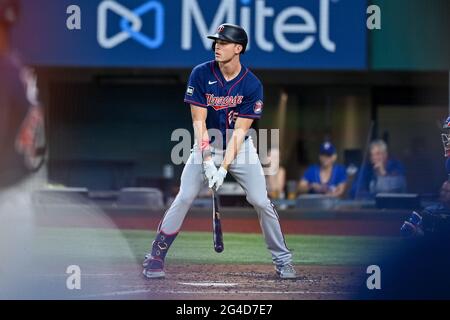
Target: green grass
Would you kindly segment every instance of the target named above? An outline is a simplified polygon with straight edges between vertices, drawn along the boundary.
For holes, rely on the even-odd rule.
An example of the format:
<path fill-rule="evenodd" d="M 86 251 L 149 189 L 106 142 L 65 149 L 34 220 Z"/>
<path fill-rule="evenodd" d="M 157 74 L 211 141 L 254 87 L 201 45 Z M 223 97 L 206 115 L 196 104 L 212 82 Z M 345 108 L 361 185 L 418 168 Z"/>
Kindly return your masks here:
<path fill-rule="evenodd" d="M 153 232 L 134 230 L 120 230 L 76 228 L 38 228 L 35 244 L 39 255 L 49 257 L 70 257 L 78 260 L 121 261 L 133 260 L 141 261 L 143 256 L 149 249 L 154 236 Z M 333 265 L 353 265 L 370 264 L 377 260 L 386 249 L 399 241 L 398 239 L 377 237 L 287 235 L 286 240 L 289 247 L 294 253 L 294 264 Z M 203 232 L 181 232 L 174 243 L 166 260 L 171 263 L 214 264 L 266 264 L 271 262 L 271 257 L 261 234 L 250 234 L 224 233 L 225 250 L 220 255 L 214 252 L 212 242 L 212 234 Z"/>

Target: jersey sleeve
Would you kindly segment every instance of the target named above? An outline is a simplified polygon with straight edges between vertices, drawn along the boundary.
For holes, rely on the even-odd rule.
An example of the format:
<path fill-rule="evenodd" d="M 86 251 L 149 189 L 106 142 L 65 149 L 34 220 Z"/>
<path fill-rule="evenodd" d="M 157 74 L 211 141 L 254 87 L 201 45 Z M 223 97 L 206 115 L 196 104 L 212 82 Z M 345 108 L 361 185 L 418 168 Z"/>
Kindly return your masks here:
<path fill-rule="evenodd" d="M 244 118 L 255 119 L 260 119 L 262 115 L 263 109 L 263 86 L 259 82 L 255 89 L 247 96 L 245 96 L 243 101 L 240 107 L 238 117 Z"/>
<path fill-rule="evenodd" d="M 204 87 L 204 82 L 202 78 L 202 73 L 200 68 L 196 67 L 192 71 L 190 76 L 188 82 L 184 98 L 184 103 L 195 105 L 201 107 L 207 108 L 207 104 L 206 99 Z"/>

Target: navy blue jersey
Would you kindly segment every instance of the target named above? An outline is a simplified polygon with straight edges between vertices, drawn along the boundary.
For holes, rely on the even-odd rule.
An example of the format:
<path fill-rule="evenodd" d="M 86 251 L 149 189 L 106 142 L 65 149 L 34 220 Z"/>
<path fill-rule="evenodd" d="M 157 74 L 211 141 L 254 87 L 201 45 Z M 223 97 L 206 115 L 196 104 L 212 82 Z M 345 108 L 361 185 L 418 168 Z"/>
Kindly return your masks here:
<path fill-rule="evenodd" d="M 190 76 L 184 99 L 185 103 L 208 109 L 206 123 L 207 129 L 217 129 L 221 131 L 223 139 L 222 141 L 224 149 L 226 146 L 226 131 L 234 128 L 237 117 L 253 119 L 260 119 L 263 109 L 263 88 L 261 83 L 257 77 L 246 67 L 242 65 L 239 75 L 230 81 L 226 81 L 215 61 L 211 61 L 199 65 L 194 68 Z"/>

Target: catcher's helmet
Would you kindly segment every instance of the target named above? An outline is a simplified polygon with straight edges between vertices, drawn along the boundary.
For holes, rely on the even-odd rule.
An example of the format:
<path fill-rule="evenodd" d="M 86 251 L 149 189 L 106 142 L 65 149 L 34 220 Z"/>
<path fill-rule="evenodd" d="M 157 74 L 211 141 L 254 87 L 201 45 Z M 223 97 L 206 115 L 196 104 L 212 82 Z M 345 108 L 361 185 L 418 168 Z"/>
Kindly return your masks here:
<path fill-rule="evenodd" d="M 246 49 L 248 42 L 248 37 L 246 31 L 241 27 L 237 25 L 225 23 L 219 26 L 216 33 L 212 35 L 206 37 L 213 40 L 222 40 L 234 43 L 240 44 L 244 47 L 241 53 L 244 53 Z M 214 49 L 214 43 L 213 46 Z"/>
<path fill-rule="evenodd" d="M 443 144 L 445 155 L 445 157 L 450 157 L 450 134 L 448 133 L 443 133 L 442 132 L 441 137 Z M 444 122 L 442 129 L 445 130 L 450 130 L 450 115 Z"/>
<path fill-rule="evenodd" d="M 0 24 L 2 25 L 11 26 L 17 21 L 19 14 L 20 5 L 19 0 L 0 0 Z"/>

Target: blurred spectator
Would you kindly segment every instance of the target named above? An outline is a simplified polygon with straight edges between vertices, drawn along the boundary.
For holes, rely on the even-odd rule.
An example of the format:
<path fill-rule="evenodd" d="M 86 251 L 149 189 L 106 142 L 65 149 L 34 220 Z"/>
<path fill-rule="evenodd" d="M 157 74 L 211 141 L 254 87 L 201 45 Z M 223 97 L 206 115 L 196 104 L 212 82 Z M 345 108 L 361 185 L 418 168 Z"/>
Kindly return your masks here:
<path fill-rule="evenodd" d="M 36 78 L 31 70 L 24 68 L 10 44 L 10 30 L 19 15 L 19 2 L 15 0 L 0 0 L 0 156 L 0 188 L 6 187 L 19 181 L 31 170 L 35 170 L 42 164 L 43 154 L 43 148 L 39 149 L 41 154 L 37 155 L 37 144 L 44 145 L 43 124 L 42 112 L 37 100 Z M 38 136 L 41 141 L 37 142 Z"/>
<path fill-rule="evenodd" d="M 284 167 L 280 166 L 280 153 L 278 148 L 271 148 L 268 153 L 268 160 L 270 165 L 269 172 L 270 174 L 266 176 L 266 180 L 267 188 L 269 195 L 270 199 L 285 199 L 286 172 Z"/>
<path fill-rule="evenodd" d="M 311 165 L 307 169 L 299 184 L 299 193 L 311 193 L 322 194 L 335 197 L 341 197 L 345 190 L 347 178 L 345 167 L 335 163 L 337 159 L 336 148 L 329 142 L 324 142 L 320 147 L 319 158 L 320 164 Z"/>
<path fill-rule="evenodd" d="M 388 149 L 386 143 L 382 140 L 375 140 L 370 145 L 370 164 L 363 166 L 361 171 L 358 175 L 352 187 L 351 195 L 356 198 L 367 198 L 373 197 L 378 193 L 402 193 L 406 192 L 406 182 L 404 166 L 397 160 L 389 158 Z"/>

